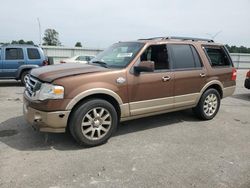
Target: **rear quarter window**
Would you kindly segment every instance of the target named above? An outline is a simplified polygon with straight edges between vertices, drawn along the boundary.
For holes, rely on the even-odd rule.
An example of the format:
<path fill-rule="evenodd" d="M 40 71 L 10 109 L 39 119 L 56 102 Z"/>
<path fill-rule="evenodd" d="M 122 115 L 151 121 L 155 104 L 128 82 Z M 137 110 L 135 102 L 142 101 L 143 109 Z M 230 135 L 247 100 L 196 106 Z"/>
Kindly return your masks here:
<path fill-rule="evenodd" d="M 230 57 L 226 54 L 225 50 L 221 47 L 213 47 L 205 46 L 204 49 L 209 60 L 211 66 L 214 67 L 219 67 L 232 66 L 232 64 L 230 60 Z"/>
<path fill-rule="evenodd" d="M 40 53 L 39 53 L 38 49 L 34 48 L 27 48 L 28 58 L 31 59 L 38 59 L 42 58 L 40 57 Z"/>

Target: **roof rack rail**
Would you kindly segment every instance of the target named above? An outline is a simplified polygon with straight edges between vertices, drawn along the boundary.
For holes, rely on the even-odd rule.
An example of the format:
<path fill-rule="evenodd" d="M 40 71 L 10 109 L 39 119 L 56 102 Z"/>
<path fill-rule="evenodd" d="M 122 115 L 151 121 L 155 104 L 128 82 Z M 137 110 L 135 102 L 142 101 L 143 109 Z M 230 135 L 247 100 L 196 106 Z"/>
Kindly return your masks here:
<path fill-rule="evenodd" d="M 140 40 L 158 40 L 156 39 L 162 40 L 166 38 L 167 37 L 151 37 L 153 38 L 149 38 L 137 39 Z"/>
<path fill-rule="evenodd" d="M 171 39 L 184 40 L 199 41 L 214 42 L 212 39 L 199 38 L 187 37 L 180 37 L 174 36 L 170 36 L 165 38 L 166 39 Z"/>
<path fill-rule="evenodd" d="M 179 40 L 184 40 L 199 41 L 214 42 L 212 39 L 199 38 L 187 37 L 181 37 L 173 36 L 170 36 L 166 37 L 156 37 L 144 39 L 138 39 L 141 40 L 164 40 L 171 39 L 169 40 L 173 39 L 176 40 L 174 39 Z"/>

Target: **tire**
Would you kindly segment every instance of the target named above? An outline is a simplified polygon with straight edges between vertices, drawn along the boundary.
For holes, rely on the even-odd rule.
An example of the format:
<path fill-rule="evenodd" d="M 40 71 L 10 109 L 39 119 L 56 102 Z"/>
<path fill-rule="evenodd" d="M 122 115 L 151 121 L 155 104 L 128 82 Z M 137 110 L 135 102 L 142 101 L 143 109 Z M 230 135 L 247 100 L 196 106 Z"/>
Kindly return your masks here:
<path fill-rule="evenodd" d="M 74 139 L 81 145 L 90 146 L 90 147 L 100 145 L 108 141 L 108 140 L 116 130 L 118 122 L 118 118 L 116 110 L 113 105 L 106 101 L 101 99 L 92 99 L 85 101 L 74 110 L 70 118 L 69 125 L 70 132 Z"/>
<path fill-rule="evenodd" d="M 24 85 L 25 85 L 26 81 L 25 83 L 26 76 L 30 75 L 29 74 L 29 70 L 26 70 L 22 72 L 21 75 L 21 84 Z"/>
<path fill-rule="evenodd" d="M 209 120 L 213 119 L 216 115 L 220 107 L 220 96 L 219 92 L 215 89 L 211 89 L 213 88 L 206 90 L 202 95 L 199 102 L 195 108 L 193 108 L 193 110 L 196 116 L 201 119 L 204 120 Z"/>

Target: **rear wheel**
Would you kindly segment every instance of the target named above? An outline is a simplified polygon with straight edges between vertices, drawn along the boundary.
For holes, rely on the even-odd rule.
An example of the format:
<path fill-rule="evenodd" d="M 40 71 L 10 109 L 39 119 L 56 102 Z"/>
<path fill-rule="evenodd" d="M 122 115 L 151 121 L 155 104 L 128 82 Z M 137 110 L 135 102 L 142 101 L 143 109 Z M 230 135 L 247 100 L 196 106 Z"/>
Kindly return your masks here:
<path fill-rule="evenodd" d="M 22 85 L 25 85 L 28 79 L 29 71 L 30 70 L 26 70 L 22 72 L 21 77 L 21 81 Z"/>
<path fill-rule="evenodd" d="M 212 88 L 207 90 L 206 90 L 201 97 L 199 102 L 197 106 L 193 109 L 194 112 L 200 119 L 207 120 L 213 119 L 217 113 L 220 107 L 220 96 L 217 90 Z"/>
<path fill-rule="evenodd" d="M 93 99 L 86 101 L 81 105 L 74 111 L 70 120 L 69 125 L 70 131 L 75 140 L 82 145 L 93 146 L 99 145 L 105 143 L 111 136 L 115 132 L 118 123 L 118 119 L 116 111 L 113 105 L 106 101 L 101 99 Z"/>

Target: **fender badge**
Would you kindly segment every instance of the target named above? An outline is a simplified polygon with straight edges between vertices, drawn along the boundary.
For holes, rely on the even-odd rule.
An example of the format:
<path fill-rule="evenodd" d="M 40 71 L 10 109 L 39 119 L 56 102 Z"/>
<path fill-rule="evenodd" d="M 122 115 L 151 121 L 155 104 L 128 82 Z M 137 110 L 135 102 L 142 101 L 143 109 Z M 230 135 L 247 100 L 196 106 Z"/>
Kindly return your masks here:
<path fill-rule="evenodd" d="M 126 82 L 126 79 L 122 77 L 118 77 L 120 78 L 117 78 L 116 82 L 119 84 L 122 84 Z"/>

